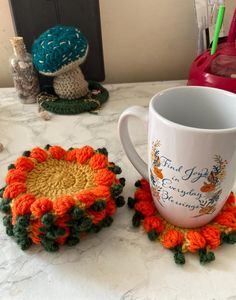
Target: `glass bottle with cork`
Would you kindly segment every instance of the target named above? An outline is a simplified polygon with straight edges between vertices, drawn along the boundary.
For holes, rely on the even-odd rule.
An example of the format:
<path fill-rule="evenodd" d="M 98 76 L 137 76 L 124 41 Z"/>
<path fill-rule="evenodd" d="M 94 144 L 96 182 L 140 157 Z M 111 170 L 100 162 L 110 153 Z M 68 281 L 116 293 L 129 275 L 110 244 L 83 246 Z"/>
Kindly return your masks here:
<path fill-rule="evenodd" d="M 33 65 L 31 55 L 27 51 L 22 37 L 14 37 L 10 39 L 13 48 L 14 54 L 10 59 L 10 66 L 13 78 L 14 85 L 18 94 L 20 101 L 25 104 L 30 104 L 36 102 L 36 96 L 39 92 L 39 86 L 38 75 Z"/>

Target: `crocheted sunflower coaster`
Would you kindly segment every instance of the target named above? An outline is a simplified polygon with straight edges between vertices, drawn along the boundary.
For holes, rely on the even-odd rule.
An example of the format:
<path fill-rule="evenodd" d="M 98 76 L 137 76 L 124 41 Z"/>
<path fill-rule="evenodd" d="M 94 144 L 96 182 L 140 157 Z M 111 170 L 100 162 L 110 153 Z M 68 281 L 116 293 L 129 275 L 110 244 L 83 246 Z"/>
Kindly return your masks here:
<path fill-rule="evenodd" d="M 225 243 L 232 244 L 236 243 L 236 214 L 235 197 L 233 193 L 231 193 L 223 208 L 214 220 L 205 226 L 198 228 L 190 229 L 177 227 L 167 222 L 158 212 L 152 198 L 149 184 L 146 180 L 142 179 L 134 184 L 137 188 L 133 198 L 129 197 L 127 203 L 130 208 L 135 210 L 132 221 L 134 227 L 138 227 L 142 224 L 145 231 L 151 241 L 159 241 L 164 247 L 173 251 L 176 264 L 184 264 L 185 260 L 184 253 L 189 252 L 195 253 L 196 251 L 199 255 L 200 263 L 204 264 L 212 261 L 216 258 L 212 251 L 218 248 L 221 244 Z"/>
<path fill-rule="evenodd" d="M 90 94 L 81 98 L 72 100 L 64 99 L 60 99 L 55 93 L 52 87 L 45 87 L 42 92 L 37 95 L 36 99 L 40 106 L 43 109 L 56 114 L 67 115 L 71 115 L 97 110 L 107 101 L 109 97 L 109 93 L 103 86 L 98 83 L 93 81 L 89 81 L 89 86 Z"/>
<path fill-rule="evenodd" d="M 6 227 L 6 233 L 10 236 L 14 236 L 18 245 L 24 250 L 30 247 L 32 243 L 41 245 L 48 251 L 57 251 L 60 245 L 66 244 L 70 246 L 76 245 L 85 234 L 92 232 L 97 232 L 103 227 L 110 226 L 113 220 L 112 215 L 116 213 L 116 208 L 124 205 L 124 197 L 120 195 L 125 184 L 125 178 L 118 179 L 116 174 L 121 174 L 121 168 L 108 161 L 108 154 L 105 148 L 95 150 L 89 146 L 75 149 L 71 148 L 67 151 L 60 147 L 47 145 L 44 149 L 38 147 L 24 152 L 22 156 L 17 159 L 15 163 L 9 166 L 9 170 L 5 179 L 6 185 L 0 192 L 1 199 L 0 208 L 5 214 L 3 222 Z"/>

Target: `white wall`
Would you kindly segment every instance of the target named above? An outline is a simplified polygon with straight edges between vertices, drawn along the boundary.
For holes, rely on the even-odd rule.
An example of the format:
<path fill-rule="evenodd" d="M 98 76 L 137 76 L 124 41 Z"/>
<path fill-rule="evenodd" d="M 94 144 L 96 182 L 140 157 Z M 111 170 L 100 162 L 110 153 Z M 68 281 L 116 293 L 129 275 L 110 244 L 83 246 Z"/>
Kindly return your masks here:
<path fill-rule="evenodd" d="M 12 52 L 10 43 L 9 42 L 9 38 L 13 36 L 14 35 L 14 31 L 10 12 L 7 0 L 0 0 L 0 87 L 8 86 L 12 85 L 11 74 L 10 76 L 8 60 Z"/>
<path fill-rule="evenodd" d="M 161 80 L 184 78 L 187 76 L 189 65 L 195 55 L 196 43 L 196 29 L 194 17 L 193 0 L 100 0 L 101 13 L 104 51 L 106 74 L 108 81 L 116 82 L 125 81 L 138 81 Z"/>
<path fill-rule="evenodd" d="M 106 82 L 120 82 L 149 81 L 175 79 L 181 79 L 187 77 L 189 66 L 195 55 L 196 47 L 196 28 L 193 5 L 193 0 L 100 0 L 101 17 L 106 77 Z M 9 73 L 8 59 L 12 52 L 9 39 L 14 33 L 8 2 L 8 0 L 0 0 L 0 86 L 8 86 L 12 84 L 11 77 Z M 230 4 L 233 11 L 235 0 L 227 0 Z"/>

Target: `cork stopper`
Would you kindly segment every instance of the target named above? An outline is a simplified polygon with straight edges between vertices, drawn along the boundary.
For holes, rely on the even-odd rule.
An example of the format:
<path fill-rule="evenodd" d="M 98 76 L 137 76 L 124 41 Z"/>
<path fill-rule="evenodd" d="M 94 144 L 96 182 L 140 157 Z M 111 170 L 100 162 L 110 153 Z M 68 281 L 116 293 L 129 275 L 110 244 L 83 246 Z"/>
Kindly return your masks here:
<path fill-rule="evenodd" d="M 26 48 L 24 42 L 23 37 L 14 37 L 10 39 L 10 41 L 12 45 L 14 53 L 17 56 L 21 56 L 25 55 L 26 51 Z"/>

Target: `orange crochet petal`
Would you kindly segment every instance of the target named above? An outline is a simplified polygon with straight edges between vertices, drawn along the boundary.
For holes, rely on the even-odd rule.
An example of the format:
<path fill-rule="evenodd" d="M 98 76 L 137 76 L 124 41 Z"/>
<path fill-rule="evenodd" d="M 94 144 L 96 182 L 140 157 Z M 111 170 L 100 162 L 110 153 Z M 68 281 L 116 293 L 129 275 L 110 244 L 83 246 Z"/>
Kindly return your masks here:
<path fill-rule="evenodd" d="M 92 220 L 93 224 L 97 224 L 102 220 L 105 218 L 106 214 L 106 210 L 100 211 L 102 212 L 98 212 L 91 210 L 89 210 L 89 212 L 92 216 Z"/>
<path fill-rule="evenodd" d="M 48 156 L 47 152 L 41 148 L 37 147 L 36 147 L 32 149 L 31 152 L 30 157 L 36 159 L 39 163 L 40 161 L 40 163 L 45 161 L 46 159 L 47 161 Z"/>
<path fill-rule="evenodd" d="M 236 206 L 231 206 L 233 205 L 226 207 L 224 210 L 225 213 L 229 213 L 228 212 L 233 214 L 235 219 L 236 217 Z"/>
<path fill-rule="evenodd" d="M 72 150 L 67 151 L 64 157 L 65 160 L 68 161 L 75 161 L 76 159 L 76 149 L 72 149 Z"/>
<path fill-rule="evenodd" d="M 33 195 L 29 194 L 25 194 L 14 201 L 13 205 L 13 209 L 17 215 L 26 215 L 24 214 L 30 213 L 30 208 L 32 204 L 35 200 L 35 197 Z"/>
<path fill-rule="evenodd" d="M 52 201 L 48 198 L 44 197 L 40 198 L 39 198 L 32 204 L 30 209 L 32 213 L 35 218 L 41 218 L 41 216 L 52 209 L 53 205 Z"/>
<path fill-rule="evenodd" d="M 143 178 L 140 180 L 140 181 L 142 189 L 146 191 L 147 192 L 151 193 L 149 182 Z"/>
<path fill-rule="evenodd" d="M 70 219 L 71 218 L 67 215 L 63 215 L 65 216 L 59 217 L 57 219 L 55 225 L 61 228 L 65 229 L 65 234 L 62 236 L 56 239 L 56 241 L 59 245 L 63 245 L 65 242 L 70 233 L 70 231 L 68 227 L 67 223 Z"/>
<path fill-rule="evenodd" d="M 136 200 L 139 201 L 147 201 L 152 202 L 153 200 L 152 201 L 152 196 L 150 192 L 142 189 L 138 189 L 137 191 L 136 189 L 135 196 L 134 194 Z"/>
<path fill-rule="evenodd" d="M 141 212 L 145 217 L 154 215 L 157 211 L 157 210 L 153 202 L 144 201 L 140 201 L 135 204 L 135 210 Z"/>
<path fill-rule="evenodd" d="M 188 248 L 189 251 L 192 252 L 196 252 L 197 250 L 205 248 L 206 244 L 206 241 L 204 237 L 198 232 L 194 230 L 189 230 L 187 234 L 187 239 L 189 243 Z"/>
<path fill-rule="evenodd" d="M 183 235 L 181 232 L 175 229 L 170 229 L 163 235 L 163 239 L 162 243 L 164 247 L 171 249 L 182 244 L 184 236 Z"/>
<path fill-rule="evenodd" d="M 27 188 L 26 187 L 25 183 L 22 183 L 17 182 L 13 183 L 7 186 L 5 190 L 4 189 L 3 197 L 5 198 L 9 198 L 11 199 L 16 197 L 22 193 L 25 193 Z"/>
<path fill-rule="evenodd" d="M 99 185 L 111 186 L 113 182 L 114 182 L 116 177 L 114 173 L 109 170 L 105 169 L 101 169 L 103 170 L 99 170 L 97 174 L 95 176 L 95 182 Z"/>
<path fill-rule="evenodd" d="M 30 171 L 34 168 L 34 164 L 32 160 L 30 158 L 23 156 L 20 157 L 16 160 L 15 165 L 16 169 L 19 169 L 23 171 Z"/>
<path fill-rule="evenodd" d="M 215 221 L 221 225 L 232 228 L 233 229 L 235 229 L 236 227 L 236 220 L 233 213 L 231 212 L 226 212 L 228 211 L 224 212 L 224 211 L 220 213 L 215 219 Z"/>
<path fill-rule="evenodd" d="M 106 156 L 102 154 L 98 153 L 94 155 L 91 158 L 89 163 L 92 169 L 96 170 L 106 168 L 108 164 L 108 160 L 107 156 Z"/>
<path fill-rule="evenodd" d="M 209 226 L 202 229 L 201 232 L 205 239 L 207 243 L 211 248 L 211 249 L 215 249 L 220 245 L 221 241 L 221 235 L 220 231 L 217 227 L 213 226 Z"/>
<path fill-rule="evenodd" d="M 107 216 L 111 216 L 115 214 L 116 210 L 116 204 L 114 200 L 110 199 L 111 200 L 107 201 L 106 208 L 106 214 Z"/>
<path fill-rule="evenodd" d="M 10 169 L 7 174 L 6 179 L 5 177 L 5 181 L 7 184 L 11 184 L 16 182 L 20 182 L 24 183 L 26 180 L 26 176 L 27 178 L 26 172 L 23 171 L 18 169 Z"/>
<path fill-rule="evenodd" d="M 53 203 L 53 208 L 55 212 L 58 216 L 63 216 L 74 204 L 75 206 L 75 201 L 72 196 L 67 195 L 57 198 Z"/>
<path fill-rule="evenodd" d="M 54 224 L 60 227 L 67 226 L 67 222 L 71 220 L 71 217 L 68 215 L 65 215 L 61 216 L 56 219 L 56 223 Z"/>
<path fill-rule="evenodd" d="M 33 195 L 29 194 L 25 194 L 14 201 L 12 207 L 12 224 L 15 224 L 16 222 L 16 217 L 19 216 L 21 216 L 30 213 L 30 208 L 32 204 L 35 200 L 35 198 Z"/>
<path fill-rule="evenodd" d="M 39 236 L 41 233 L 40 228 L 44 227 L 44 226 L 41 222 L 40 220 L 32 220 L 31 223 L 30 229 L 31 228 L 30 236 L 34 244 L 40 244 L 41 240 Z"/>
<path fill-rule="evenodd" d="M 88 159 L 89 159 L 93 156 L 94 152 L 94 149 L 92 147 L 88 146 L 84 146 L 84 147 L 76 149 L 76 155 L 77 161 L 81 164 L 82 164 L 86 163 Z"/>
<path fill-rule="evenodd" d="M 233 192 L 231 192 L 227 200 L 227 204 L 231 204 L 235 203 L 235 196 Z"/>
<path fill-rule="evenodd" d="M 97 187 L 92 189 L 91 192 L 95 195 L 96 199 L 102 198 L 106 198 L 106 199 L 110 198 L 111 194 L 110 189 L 108 186 L 99 186 Z"/>
<path fill-rule="evenodd" d="M 59 160 L 63 158 L 66 152 L 62 147 L 58 146 L 51 146 L 48 151 L 50 152 L 53 158 Z"/>
<path fill-rule="evenodd" d="M 65 225 L 66 226 L 59 226 L 65 230 L 65 234 L 62 236 L 56 239 L 56 241 L 59 245 L 63 245 L 65 242 L 70 233 L 70 232 L 69 228 Z"/>
<path fill-rule="evenodd" d="M 92 192 L 88 190 L 86 191 L 87 190 L 83 190 L 81 191 L 76 195 L 76 199 L 80 201 L 85 204 L 86 209 L 87 208 L 91 206 L 94 202 L 95 200 L 95 196 Z"/>
<path fill-rule="evenodd" d="M 164 230 L 164 225 L 160 218 L 156 216 L 149 216 L 144 219 L 143 225 L 146 232 L 149 232 L 154 229 L 155 230 L 160 233 L 161 232 Z"/>

